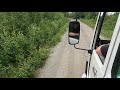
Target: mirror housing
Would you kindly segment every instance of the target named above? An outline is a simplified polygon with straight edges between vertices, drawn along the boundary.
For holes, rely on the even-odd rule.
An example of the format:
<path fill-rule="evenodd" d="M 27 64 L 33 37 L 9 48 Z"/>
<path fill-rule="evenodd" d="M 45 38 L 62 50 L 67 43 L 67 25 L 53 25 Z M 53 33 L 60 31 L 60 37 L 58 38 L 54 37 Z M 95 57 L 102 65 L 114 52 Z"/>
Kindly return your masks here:
<path fill-rule="evenodd" d="M 68 34 L 69 38 L 68 39 L 70 45 L 74 45 L 79 43 L 80 31 L 80 25 L 79 21 L 70 21 L 69 26 L 69 30 Z"/>

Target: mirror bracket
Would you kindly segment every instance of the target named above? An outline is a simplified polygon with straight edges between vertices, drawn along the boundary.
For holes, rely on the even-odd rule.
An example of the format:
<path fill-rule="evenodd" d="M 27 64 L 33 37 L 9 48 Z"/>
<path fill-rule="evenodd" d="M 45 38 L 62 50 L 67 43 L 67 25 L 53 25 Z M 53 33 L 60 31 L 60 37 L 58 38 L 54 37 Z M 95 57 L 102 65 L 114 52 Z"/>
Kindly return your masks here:
<path fill-rule="evenodd" d="M 77 48 L 74 43 L 74 48 L 81 50 L 82 50 L 88 51 L 89 55 L 90 53 L 91 55 L 93 50 L 87 49 Z"/>

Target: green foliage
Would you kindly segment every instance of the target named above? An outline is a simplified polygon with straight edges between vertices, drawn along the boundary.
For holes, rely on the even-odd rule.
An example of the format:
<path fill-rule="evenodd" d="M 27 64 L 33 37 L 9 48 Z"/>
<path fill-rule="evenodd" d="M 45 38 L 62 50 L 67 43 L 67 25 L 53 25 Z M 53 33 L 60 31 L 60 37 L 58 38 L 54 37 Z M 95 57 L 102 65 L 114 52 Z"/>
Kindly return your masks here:
<path fill-rule="evenodd" d="M 70 12 L 66 12 L 64 13 L 65 17 L 72 18 L 76 18 L 76 15 L 78 19 L 84 18 L 85 19 L 96 19 L 98 14 L 98 12 L 76 12 L 68 13 Z"/>
<path fill-rule="evenodd" d="M 79 20 L 85 23 L 91 27 L 94 28 L 95 26 L 96 20 L 94 19 L 81 19 Z"/>
<path fill-rule="evenodd" d="M 118 14 L 116 14 L 114 15 L 107 16 L 106 15 L 105 20 L 102 27 L 102 35 L 103 35 L 107 38 L 111 39 L 113 33 L 116 23 L 118 16 Z"/>
<path fill-rule="evenodd" d="M 72 13 L 66 12 L 64 12 L 64 16 L 68 18 L 74 18 L 75 16 L 75 12 L 70 12 Z"/>
<path fill-rule="evenodd" d="M 60 33 L 65 31 L 66 27 L 65 23 L 67 22 L 67 18 L 65 18 L 63 13 L 59 12 L 1 12 L 0 15 L 0 77 L 14 77 L 12 78 L 18 77 L 22 78 L 27 77 L 31 77 L 34 75 L 34 71 L 39 67 L 40 67 L 44 64 L 44 60 L 48 57 L 49 49 L 50 48 L 56 44 L 60 39 L 60 38 L 63 33 Z"/>
<path fill-rule="evenodd" d="M 106 16 L 104 20 L 104 21 L 101 32 L 103 36 L 109 39 L 111 39 L 115 26 L 118 16 L 118 13 L 113 14 L 115 15 L 109 15 L 111 16 L 106 15 Z M 91 19 L 83 18 L 79 20 L 81 20 L 81 21 L 87 24 L 93 28 L 95 27 L 96 19 L 97 18 Z"/>

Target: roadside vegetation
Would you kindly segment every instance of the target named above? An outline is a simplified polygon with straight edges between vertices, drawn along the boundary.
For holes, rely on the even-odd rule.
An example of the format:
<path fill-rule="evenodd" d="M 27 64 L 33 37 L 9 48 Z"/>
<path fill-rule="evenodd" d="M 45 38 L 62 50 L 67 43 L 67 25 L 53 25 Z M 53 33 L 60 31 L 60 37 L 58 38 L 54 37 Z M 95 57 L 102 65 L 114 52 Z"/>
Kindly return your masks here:
<path fill-rule="evenodd" d="M 61 39 L 61 37 L 66 30 L 67 26 L 67 19 L 62 12 L 0 12 L 0 78 L 24 78 L 33 77 L 36 70 L 36 69 L 41 67 L 44 65 L 44 61 L 47 59 L 49 52 L 50 48 L 56 45 Z"/>
<path fill-rule="evenodd" d="M 118 15 L 118 13 L 116 13 L 112 15 L 107 15 L 105 18 L 105 20 L 102 27 L 102 35 L 105 37 L 110 39 L 112 36 L 113 32 L 116 22 Z M 81 22 L 82 21 L 84 23 L 88 25 L 94 29 L 96 23 L 98 12 L 77 12 L 77 18 L 79 18 Z M 76 17 L 76 13 L 74 12 L 70 14 L 66 13 L 66 16 L 75 18 Z"/>

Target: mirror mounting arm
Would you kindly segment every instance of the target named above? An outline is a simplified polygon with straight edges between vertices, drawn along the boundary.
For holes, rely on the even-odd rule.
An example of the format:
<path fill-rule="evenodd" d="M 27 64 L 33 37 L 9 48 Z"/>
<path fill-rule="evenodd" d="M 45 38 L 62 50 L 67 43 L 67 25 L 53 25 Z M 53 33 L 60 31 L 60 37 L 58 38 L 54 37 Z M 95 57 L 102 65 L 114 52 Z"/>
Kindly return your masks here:
<path fill-rule="evenodd" d="M 77 17 L 76 20 L 77 22 Z"/>
<path fill-rule="evenodd" d="M 88 49 L 77 48 L 74 43 L 74 46 L 76 49 L 88 51 L 89 54 L 92 54 L 92 50 Z"/>
<path fill-rule="evenodd" d="M 76 22 L 77 20 L 77 11 L 76 13 Z"/>

